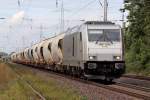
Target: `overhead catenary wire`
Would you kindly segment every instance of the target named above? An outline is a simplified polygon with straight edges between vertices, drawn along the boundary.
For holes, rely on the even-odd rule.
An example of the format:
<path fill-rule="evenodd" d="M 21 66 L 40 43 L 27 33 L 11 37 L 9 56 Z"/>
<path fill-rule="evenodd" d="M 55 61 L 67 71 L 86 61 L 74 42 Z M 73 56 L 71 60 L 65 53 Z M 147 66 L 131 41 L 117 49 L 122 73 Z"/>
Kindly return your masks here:
<path fill-rule="evenodd" d="M 75 13 L 76 15 L 89 6 L 97 0 L 92 0 L 86 4 L 82 7 L 72 14 L 72 18 Z M 103 7 L 102 2 L 101 4 L 101 0 L 98 0 L 101 6 Z M 58 7 L 58 0 L 56 0 L 56 4 Z M 70 17 L 69 16 L 69 18 L 70 18 Z"/>
<path fill-rule="evenodd" d="M 80 12 L 81 11 L 86 8 L 90 5 L 96 1 L 97 0 L 92 0 L 86 4 L 75 12 L 74 13 L 76 14 Z M 102 2 L 101 4 L 101 0 L 98 0 L 101 6 L 103 7 Z M 53 27 L 54 25 L 52 25 L 52 29 Z M 32 25 L 30 28 L 32 29 Z M 55 25 L 57 28 L 58 26 Z M 57 0 L 55 1 L 58 2 Z M 51 28 L 50 26 L 49 28 Z M 57 3 L 56 2 L 56 4 L 57 4 Z M 65 21 L 65 20 L 64 19 L 64 21 Z M 62 23 L 62 22 L 61 21 L 61 23 Z M 47 28 L 48 30 L 48 27 Z M 77 13 L 76 13 L 76 12 L 77 12 Z"/>
<path fill-rule="evenodd" d="M 86 8 L 95 2 L 97 0 L 92 0 L 86 4 L 82 7 L 80 8 L 69 16 L 68 15 L 69 19 L 71 16 L 71 19 L 74 15 L 75 13 L 77 16 L 78 13 Z"/>
<path fill-rule="evenodd" d="M 103 3 L 102 5 L 101 0 L 98 0 L 100 5 L 102 6 L 100 7 L 103 7 Z"/>
<path fill-rule="evenodd" d="M 65 22 L 64 17 L 64 5 L 63 0 L 62 0 L 61 9 L 61 29 L 62 27 L 61 32 L 64 31 L 65 24 L 64 20 Z M 89 6 L 97 0 L 92 0 L 85 5 L 72 14 L 73 15 L 73 14 L 77 14 L 78 13 L 84 9 Z M 56 0 L 56 7 L 58 7 L 58 0 Z M 74 16 L 72 16 L 72 17 L 73 17 Z"/>

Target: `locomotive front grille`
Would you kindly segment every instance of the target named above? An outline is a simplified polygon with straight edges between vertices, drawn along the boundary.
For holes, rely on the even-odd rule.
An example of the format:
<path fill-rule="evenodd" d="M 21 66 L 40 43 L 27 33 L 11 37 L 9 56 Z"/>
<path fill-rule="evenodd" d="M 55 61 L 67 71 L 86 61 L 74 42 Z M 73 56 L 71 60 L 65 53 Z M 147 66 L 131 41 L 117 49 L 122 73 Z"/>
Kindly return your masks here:
<path fill-rule="evenodd" d="M 85 73 L 90 74 L 96 75 L 100 75 L 108 73 L 112 74 L 119 70 L 120 72 L 120 70 L 124 70 L 124 62 L 100 62 L 92 61 L 94 62 L 88 61 L 90 62 L 85 63 Z"/>

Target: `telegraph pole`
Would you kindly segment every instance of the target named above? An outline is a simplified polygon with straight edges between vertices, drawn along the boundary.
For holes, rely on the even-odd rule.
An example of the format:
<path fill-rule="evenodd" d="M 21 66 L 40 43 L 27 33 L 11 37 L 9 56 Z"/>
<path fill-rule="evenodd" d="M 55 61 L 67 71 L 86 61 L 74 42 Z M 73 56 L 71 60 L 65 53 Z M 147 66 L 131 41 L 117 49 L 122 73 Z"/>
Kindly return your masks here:
<path fill-rule="evenodd" d="M 12 29 L 12 25 L 9 25 L 9 32 L 8 32 L 6 37 L 7 39 L 8 45 L 9 43 L 9 34 L 10 34 Z"/>
<path fill-rule="evenodd" d="M 42 41 L 43 37 L 43 25 L 41 23 L 40 30 L 40 41 Z"/>
<path fill-rule="evenodd" d="M 125 23 L 126 25 L 125 18 L 125 7 L 124 9 L 125 5 L 125 0 L 124 0 L 123 4 L 123 8 L 121 9 L 120 10 L 122 14 L 122 40 L 124 44 L 122 44 L 123 46 L 123 59 L 125 55 L 125 39 L 126 41 L 125 34 Z"/>
<path fill-rule="evenodd" d="M 62 0 L 61 1 L 60 14 L 60 33 L 64 32 L 65 26 L 64 13 L 64 1 Z M 58 7 L 58 3 L 59 5 L 58 1 L 59 0 L 56 0 L 56 7 Z"/>
<path fill-rule="evenodd" d="M 61 32 L 64 32 L 64 24 L 65 26 L 64 19 L 64 4 L 63 0 L 62 0 L 61 9 Z"/>
<path fill-rule="evenodd" d="M 107 0 L 104 0 L 104 22 L 108 21 L 107 20 L 107 16 L 108 4 Z"/>
<path fill-rule="evenodd" d="M 23 18 L 24 21 L 26 21 L 30 22 L 30 28 L 32 31 L 32 27 L 33 19 L 32 18 Z"/>
<path fill-rule="evenodd" d="M 23 45 L 22 47 L 24 50 L 25 46 L 25 37 L 23 35 L 22 40 L 22 45 Z"/>

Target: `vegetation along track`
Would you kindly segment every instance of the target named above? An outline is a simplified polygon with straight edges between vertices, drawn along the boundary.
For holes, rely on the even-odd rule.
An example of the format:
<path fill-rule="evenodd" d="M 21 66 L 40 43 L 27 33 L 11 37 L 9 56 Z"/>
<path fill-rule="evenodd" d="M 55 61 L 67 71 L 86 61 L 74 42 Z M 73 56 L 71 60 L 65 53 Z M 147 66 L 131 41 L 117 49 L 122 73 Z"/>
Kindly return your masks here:
<path fill-rule="evenodd" d="M 100 82 L 91 81 L 89 80 L 85 80 L 78 78 L 67 75 L 62 74 L 58 73 L 43 69 L 39 68 L 38 70 L 44 72 L 49 73 L 63 77 L 73 80 L 81 82 L 85 84 L 88 84 L 103 88 L 119 93 L 125 94 L 129 96 L 135 97 L 139 99 L 150 100 L 150 94 L 149 90 L 141 89 L 140 87 L 140 89 L 134 86 L 134 89 L 132 85 L 132 89 L 130 84 L 130 86 L 126 84 L 127 85 L 123 84 L 125 85 L 117 83 L 115 84 L 111 84 L 107 85 Z M 28 68 L 33 68 L 31 69 L 35 70 L 35 68 L 31 66 Z"/>
<path fill-rule="evenodd" d="M 41 100 L 46 100 L 46 98 L 40 93 L 35 89 L 34 88 L 30 83 L 31 82 L 26 81 L 28 80 L 23 79 L 22 75 L 13 68 L 11 69 L 14 71 L 18 78 L 19 79 L 29 87 L 39 98 Z"/>

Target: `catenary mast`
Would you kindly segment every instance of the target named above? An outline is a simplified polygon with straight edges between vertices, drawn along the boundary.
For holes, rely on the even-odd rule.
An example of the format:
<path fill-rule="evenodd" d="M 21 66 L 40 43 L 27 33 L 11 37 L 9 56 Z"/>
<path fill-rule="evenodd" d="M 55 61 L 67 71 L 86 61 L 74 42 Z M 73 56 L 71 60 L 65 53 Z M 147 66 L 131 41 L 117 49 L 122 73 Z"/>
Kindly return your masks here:
<path fill-rule="evenodd" d="M 104 0 L 104 22 L 108 21 L 107 20 L 107 16 L 108 4 L 107 0 Z"/>

